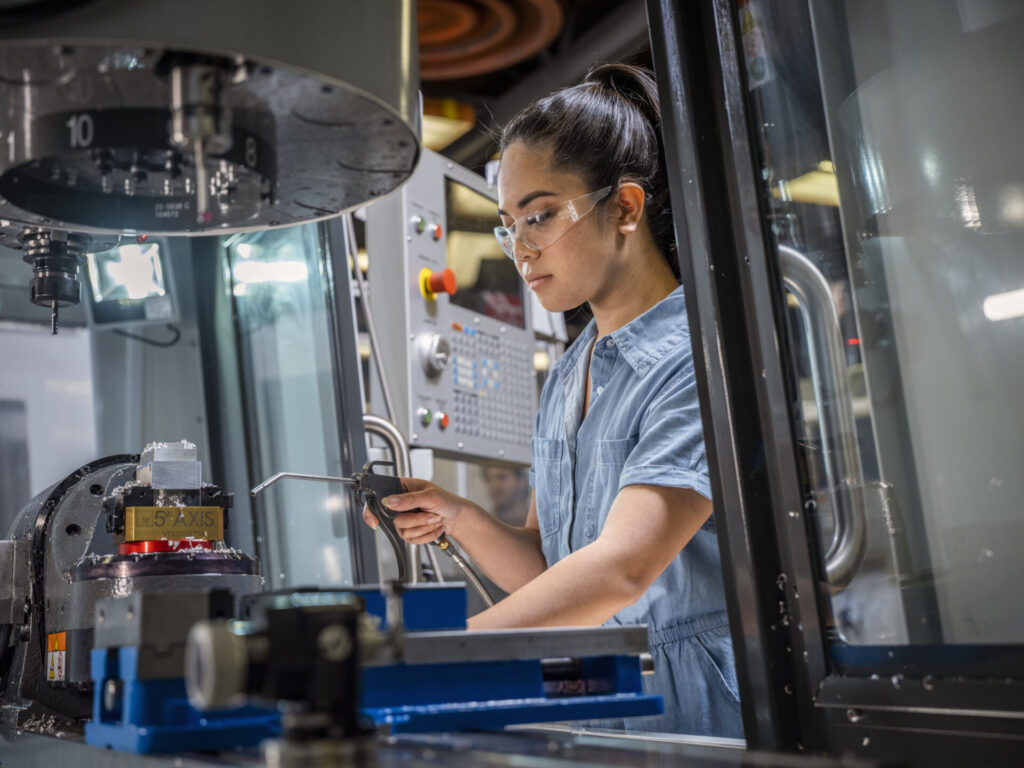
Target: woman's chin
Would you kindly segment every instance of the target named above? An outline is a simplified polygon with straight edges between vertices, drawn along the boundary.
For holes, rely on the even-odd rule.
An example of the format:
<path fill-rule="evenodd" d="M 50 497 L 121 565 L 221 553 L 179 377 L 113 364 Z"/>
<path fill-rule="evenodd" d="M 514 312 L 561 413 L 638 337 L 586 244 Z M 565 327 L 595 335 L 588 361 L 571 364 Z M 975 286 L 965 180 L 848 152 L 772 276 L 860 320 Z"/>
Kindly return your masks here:
<path fill-rule="evenodd" d="M 537 298 L 542 307 L 549 312 L 554 313 L 565 312 L 574 309 L 584 303 L 584 300 L 577 297 L 565 297 L 554 295 L 537 293 Z"/>

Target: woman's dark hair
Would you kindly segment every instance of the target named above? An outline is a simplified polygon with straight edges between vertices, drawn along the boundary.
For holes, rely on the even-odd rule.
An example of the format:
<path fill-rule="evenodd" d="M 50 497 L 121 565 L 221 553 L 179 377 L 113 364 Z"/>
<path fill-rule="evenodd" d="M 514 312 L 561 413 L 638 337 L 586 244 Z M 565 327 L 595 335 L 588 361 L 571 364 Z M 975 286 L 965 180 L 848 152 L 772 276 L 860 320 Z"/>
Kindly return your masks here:
<path fill-rule="evenodd" d="M 501 153 L 515 141 L 548 147 L 555 168 L 579 175 L 592 190 L 633 181 L 645 191 L 645 215 L 654 240 L 665 255 L 674 273 L 679 277 L 674 228 L 665 167 L 658 93 L 653 75 L 648 69 L 620 63 L 607 63 L 592 69 L 581 84 L 562 89 L 529 105 L 505 126 L 500 139 Z"/>

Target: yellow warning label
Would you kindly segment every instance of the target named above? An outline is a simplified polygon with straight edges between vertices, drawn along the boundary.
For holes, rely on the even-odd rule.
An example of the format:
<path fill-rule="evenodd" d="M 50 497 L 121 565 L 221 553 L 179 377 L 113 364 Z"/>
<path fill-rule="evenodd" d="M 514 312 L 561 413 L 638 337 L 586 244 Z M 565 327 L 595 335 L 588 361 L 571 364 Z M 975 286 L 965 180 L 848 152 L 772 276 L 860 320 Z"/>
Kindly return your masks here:
<path fill-rule="evenodd" d="M 57 633 L 50 633 L 47 635 L 48 645 L 48 651 L 50 652 L 66 650 L 66 632 L 61 632 Z"/>
<path fill-rule="evenodd" d="M 52 651 L 47 654 L 47 679 L 51 681 L 65 681 L 66 677 L 65 673 L 66 651 Z"/>

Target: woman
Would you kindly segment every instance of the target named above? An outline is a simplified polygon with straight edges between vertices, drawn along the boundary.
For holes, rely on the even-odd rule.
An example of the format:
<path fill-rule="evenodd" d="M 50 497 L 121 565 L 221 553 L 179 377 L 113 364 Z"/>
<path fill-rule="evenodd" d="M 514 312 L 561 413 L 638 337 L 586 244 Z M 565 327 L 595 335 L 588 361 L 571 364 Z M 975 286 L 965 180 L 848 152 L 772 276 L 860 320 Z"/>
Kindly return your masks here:
<path fill-rule="evenodd" d="M 495 228 L 498 240 L 544 308 L 557 313 L 587 303 L 594 318 L 552 371 L 543 391 L 533 439 L 530 479 L 534 491 L 526 524 L 518 528 L 496 520 L 477 505 L 426 481 L 405 479 L 406 493 L 383 500 L 400 514 L 394 522 L 405 540 L 419 544 L 434 541 L 442 531 L 452 537 L 510 597 L 469 620 L 470 629 L 647 623 L 656 672 L 644 685 L 665 699 L 664 716 L 623 721 L 626 729 L 740 737 L 742 730 L 694 374 L 682 291 L 674 270 L 674 234 L 663 162 L 657 89 L 649 72 L 611 63 L 595 69 L 582 84 L 555 93 L 526 108 L 503 130 L 498 181 L 501 227 Z"/>

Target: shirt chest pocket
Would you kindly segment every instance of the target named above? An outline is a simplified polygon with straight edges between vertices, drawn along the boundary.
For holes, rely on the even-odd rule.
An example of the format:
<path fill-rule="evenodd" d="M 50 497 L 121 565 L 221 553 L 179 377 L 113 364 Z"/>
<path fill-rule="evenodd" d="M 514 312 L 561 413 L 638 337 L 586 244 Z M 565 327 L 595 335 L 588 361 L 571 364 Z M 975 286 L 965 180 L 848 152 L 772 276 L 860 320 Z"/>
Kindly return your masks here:
<path fill-rule="evenodd" d="M 596 441 L 594 452 L 594 466 L 588 499 L 586 521 L 584 532 L 588 539 L 593 539 L 600 531 L 609 510 L 619 490 L 620 477 L 625 463 L 637 444 L 637 437 L 617 439 L 601 439 Z"/>
<path fill-rule="evenodd" d="M 546 537 L 560 530 L 564 522 L 563 515 L 568 514 L 568 504 L 562 493 L 568 491 L 568 486 L 563 481 L 563 460 L 565 445 L 563 440 L 546 438 L 533 437 L 531 448 L 539 529 L 542 537 Z"/>

